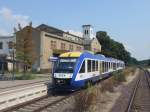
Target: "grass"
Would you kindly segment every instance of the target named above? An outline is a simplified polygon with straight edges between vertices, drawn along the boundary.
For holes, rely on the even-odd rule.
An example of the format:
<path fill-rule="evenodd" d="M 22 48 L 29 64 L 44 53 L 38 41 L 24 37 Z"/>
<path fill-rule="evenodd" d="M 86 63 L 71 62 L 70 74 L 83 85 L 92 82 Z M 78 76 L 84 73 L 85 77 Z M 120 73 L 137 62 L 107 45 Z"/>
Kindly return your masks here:
<path fill-rule="evenodd" d="M 121 84 L 121 83 L 126 81 L 126 76 L 123 71 L 116 71 L 118 72 L 113 72 L 112 78 L 111 76 L 110 78 L 106 80 L 101 83 L 101 88 L 100 88 L 102 93 L 107 92 L 105 91 L 114 92 L 114 86 L 116 86 L 120 84 Z"/>
<path fill-rule="evenodd" d="M 136 67 L 134 66 L 130 67 L 127 67 L 127 68 L 123 70 L 123 74 L 125 74 L 127 76 L 131 74 L 134 75 L 134 73 L 136 69 Z"/>
<path fill-rule="evenodd" d="M 134 74 L 135 70 L 135 68 L 133 67 L 130 67 L 126 68 L 126 69 L 115 72 L 114 72 L 110 78 L 106 80 L 101 82 L 100 86 L 98 86 L 99 84 L 96 86 L 92 86 L 92 87 L 90 86 L 85 90 L 78 94 L 79 95 L 74 96 L 74 107 L 73 112 L 94 112 L 94 111 L 96 107 L 96 102 L 103 99 L 102 96 L 106 91 L 113 92 L 114 92 L 114 87 L 117 86 L 123 82 L 127 81 L 126 80 L 126 77 L 130 74 Z"/>
<path fill-rule="evenodd" d="M 94 106 L 92 105 L 96 104 L 96 98 L 98 93 L 97 89 L 96 89 L 93 87 L 89 87 L 89 88 L 85 90 L 78 94 L 79 95 L 74 96 L 74 107 L 73 112 L 93 112 L 94 108 Z"/>
<path fill-rule="evenodd" d="M 116 83 L 119 83 L 127 81 L 126 80 L 126 76 L 124 72 L 122 71 L 118 71 L 113 73 L 113 78 Z"/>
<path fill-rule="evenodd" d="M 130 73 L 134 74 L 135 70 L 136 69 L 132 67 L 128 67 L 130 68 L 127 68 L 123 70 L 118 71 L 113 73 L 112 77 L 110 77 L 110 78 L 106 80 L 101 82 L 100 86 L 91 86 L 93 87 L 89 86 L 86 90 L 83 91 L 79 94 L 75 96 L 74 97 L 74 107 L 73 112 L 94 112 L 94 110 L 96 107 L 96 102 L 99 100 L 103 99 L 102 97 L 102 93 L 103 95 L 106 91 L 113 92 L 114 92 L 114 86 L 117 86 L 123 82 L 127 81 L 126 80 L 126 78 Z"/>
<path fill-rule="evenodd" d="M 19 74 L 15 75 L 15 79 L 18 80 L 29 80 L 36 79 L 36 75 L 35 74 L 27 73 L 25 74 Z"/>
<path fill-rule="evenodd" d="M 21 72 L 15 71 L 14 75 L 15 73 L 15 79 L 18 80 L 29 80 L 38 79 L 45 78 L 49 79 L 50 77 L 50 75 L 44 74 L 40 74 L 30 71 L 31 72 L 27 71 L 25 74 L 25 76 L 23 72 Z M 12 73 L 11 72 L 11 74 L 12 74 Z"/>
<path fill-rule="evenodd" d="M 105 91 L 114 92 L 114 88 L 115 80 L 113 78 L 109 78 L 111 79 L 108 79 L 105 81 L 101 83 L 101 85 L 100 89 L 103 94 Z"/>

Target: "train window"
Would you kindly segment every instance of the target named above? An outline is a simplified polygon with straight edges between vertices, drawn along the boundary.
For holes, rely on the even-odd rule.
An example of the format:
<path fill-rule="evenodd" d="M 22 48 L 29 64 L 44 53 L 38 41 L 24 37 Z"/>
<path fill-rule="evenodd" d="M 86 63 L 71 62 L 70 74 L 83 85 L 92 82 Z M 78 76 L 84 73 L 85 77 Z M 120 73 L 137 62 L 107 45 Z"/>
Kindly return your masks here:
<path fill-rule="evenodd" d="M 96 71 L 98 71 L 98 61 L 96 61 Z"/>
<path fill-rule="evenodd" d="M 105 69 L 104 65 L 104 62 L 102 62 L 102 72 L 103 74 L 105 72 L 104 67 Z"/>
<path fill-rule="evenodd" d="M 106 73 L 108 70 L 108 62 L 106 62 Z"/>
<path fill-rule="evenodd" d="M 81 67 L 80 72 L 81 73 L 85 73 L 85 60 L 84 60 Z"/>
<path fill-rule="evenodd" d="M 114 68 L 116 71 L 116 63 L 114 63 Z"/>
<path fill-rule="evenodd" d="M 105 62 L 105 72 L 107 72 L 108 64 L 109 63 Z"/>
<path fill-rule="evenodd" d="M 92 60 L 92 71 L 95 71 L 95 60 Z"/>
<path fill-rule="evenodd" d="M 104 62 L 104 72 L 106 72 L 106 62 Z"/>
<path fill-rule="evenodd" d="M 87 60 L 88 72 L 91 72 L 91 60 Z"/>
<path fill-rule="evenodd" d="M 109 62 L 107 62 L 107 72 L 109 69 Z"/>
<path fill-rule="evenodd" d="M 108 70 L 108 62 L 106 62 L 106 73 Z"/>
<path fill-rule="evenodd" d="M 115 67 L 113 62 L 113 70 L 115 69 L 114 66 Z"/>

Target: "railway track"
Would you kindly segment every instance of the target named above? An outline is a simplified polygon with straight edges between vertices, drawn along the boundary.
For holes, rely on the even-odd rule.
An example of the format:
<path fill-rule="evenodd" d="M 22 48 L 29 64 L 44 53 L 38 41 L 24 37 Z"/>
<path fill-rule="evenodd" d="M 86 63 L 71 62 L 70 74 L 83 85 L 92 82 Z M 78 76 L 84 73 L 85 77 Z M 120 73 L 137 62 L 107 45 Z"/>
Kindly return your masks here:
<path fill-rule="evenodd" d="M 128 107 L 126 111 L 127 112 L 150 112 L 150 73 L 147 71 L 143 69 L 142 68 L 140 75 L 139 74 L 139 79 L 137 81 L 132 95 L 131 96 Z"/>
<path fill-rule="evenodd" d="M 70 98 L 75 95 L 79 93 L 79 91 L 74 92 L 69 94 L 69 93 L 63 95 L 61 94 L 62 95 L 57 95 L 55 96 L 51 95 L 40 98 L 39 99 L 28 102 L 24 103 L 26 104 L 19 105 L 9 109 L 2 111 L 5 112 L 52 112 L 50 111 L 54 108 L 56 108 L 56 106 L 61 104 L 63 103 L 67 103 Z"/>

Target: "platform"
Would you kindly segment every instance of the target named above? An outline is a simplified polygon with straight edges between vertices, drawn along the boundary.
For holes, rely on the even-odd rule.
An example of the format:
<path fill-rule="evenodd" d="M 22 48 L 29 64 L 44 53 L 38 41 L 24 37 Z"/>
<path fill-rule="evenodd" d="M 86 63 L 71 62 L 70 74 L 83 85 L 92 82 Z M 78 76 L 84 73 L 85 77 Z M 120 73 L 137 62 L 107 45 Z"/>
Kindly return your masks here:
<path fill-rule="evenodd" d="M 45 78 L 40 78 L 42 79 L 28 80 L 22 80 L 6 81 L 0 81 L 0 111 L 9 107 L 22 103 L 29 101 L 33 99 L 41 97 L 47 95 L 49 87 L 51 83 L 51 79 Z"/>
<path fill-rule="evenodd" d="M 18 80 L 4 81 L 0 81 L 0 92 L 5 91 L 12 89 L 21 88 L 26 86 L 33 85 L 40 83 L 50 83 L 51 81 L 51 79 L 43 78 L 41 79 L 27 80 Z"/>

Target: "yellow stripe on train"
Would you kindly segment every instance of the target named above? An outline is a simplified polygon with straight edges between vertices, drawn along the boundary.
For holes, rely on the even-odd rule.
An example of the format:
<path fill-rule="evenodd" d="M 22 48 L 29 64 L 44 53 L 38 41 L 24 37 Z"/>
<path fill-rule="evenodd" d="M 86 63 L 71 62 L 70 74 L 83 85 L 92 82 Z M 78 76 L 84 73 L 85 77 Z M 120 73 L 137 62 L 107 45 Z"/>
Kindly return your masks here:
<path fill-rule="evenodd" d="M 81 52 L 66 52 L 68 53 L 64 53 L 59 56 L 60 57 L 81 57 L 79 56 L 83 53 Z"/>

